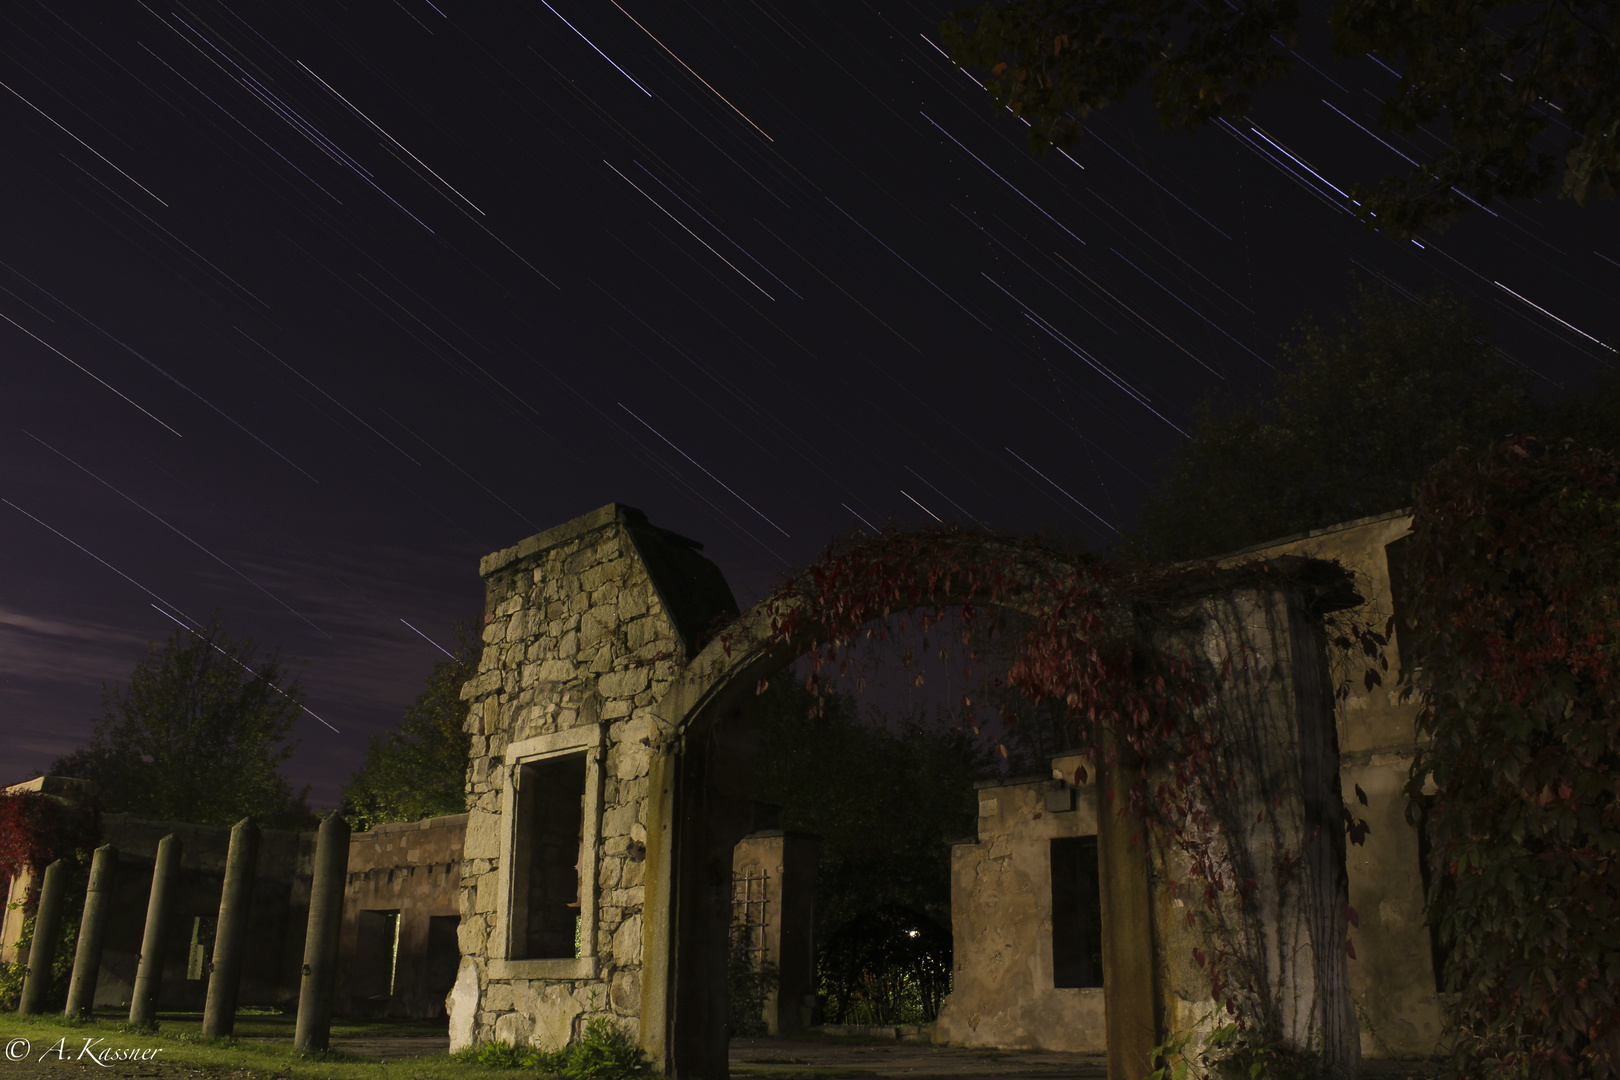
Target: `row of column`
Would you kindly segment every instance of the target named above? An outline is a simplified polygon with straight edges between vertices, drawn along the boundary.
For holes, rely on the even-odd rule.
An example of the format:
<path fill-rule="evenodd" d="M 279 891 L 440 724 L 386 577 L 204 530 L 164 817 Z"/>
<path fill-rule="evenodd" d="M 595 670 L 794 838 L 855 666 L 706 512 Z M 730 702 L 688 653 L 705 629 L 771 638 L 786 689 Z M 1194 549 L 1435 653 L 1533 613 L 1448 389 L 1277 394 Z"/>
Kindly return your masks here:
<path fill-rule="evenodd" d="M 318 831 L 294 1042 L 295 1051 L 328 1049 L 333 991 L 351 830 L 339 815 L 331 814 Z M 260 829 L 246 818 L 231 830 L 202 1030 L 203 1037 L 216 1038 L 232 1035 L 245 950 L 248 918 L 258 858 Z M 143 936 L 129 1014 L 130 1025 L 154 1028 L 171 908 L 171 887 L 180 859 L 181 841 L 169 834 L 158 845 Z M 94 852 L 65 1011 L 67 1018 L 89 1017 L 93 1006 L 117 856 L 114 846 L 103 845 Z M 59 858 L 45 870 L 19 1013 L 41 1013 L 58 942 L 68 863 Z"/>

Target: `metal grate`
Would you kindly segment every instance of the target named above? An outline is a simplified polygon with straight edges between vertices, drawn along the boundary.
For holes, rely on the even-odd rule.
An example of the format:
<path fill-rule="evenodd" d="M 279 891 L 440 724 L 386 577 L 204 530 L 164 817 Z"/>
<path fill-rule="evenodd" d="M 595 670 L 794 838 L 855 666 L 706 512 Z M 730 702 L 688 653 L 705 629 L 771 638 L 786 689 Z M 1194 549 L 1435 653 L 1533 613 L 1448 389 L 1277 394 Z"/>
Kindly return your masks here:
<path fill-rule="evenodd" d="M 732 936 L 748 953 L 755 969 L 765 961 L 767 909 L 769 901 L 769 873 L 763 869 L 734 872 L 732 880 Z"/>

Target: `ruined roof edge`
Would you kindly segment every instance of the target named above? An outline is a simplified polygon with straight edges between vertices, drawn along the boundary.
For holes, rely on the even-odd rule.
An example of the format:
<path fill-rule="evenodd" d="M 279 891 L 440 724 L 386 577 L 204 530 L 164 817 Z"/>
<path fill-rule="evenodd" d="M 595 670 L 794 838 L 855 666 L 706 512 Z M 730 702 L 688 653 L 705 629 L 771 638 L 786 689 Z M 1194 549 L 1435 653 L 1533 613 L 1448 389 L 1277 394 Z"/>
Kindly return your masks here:
<path fill-rule="evenodd" d="M 481 558 L 479 566 L 481 576 L 487 577 L 519 559 L 559 545 L 586 533 L 599 529 L 617 520 L 622 520 L 628 525 L 648 525 L 645 513 L 634 507 L 614 502 L 534 535 L 511 547 L 499 550 Z"/>

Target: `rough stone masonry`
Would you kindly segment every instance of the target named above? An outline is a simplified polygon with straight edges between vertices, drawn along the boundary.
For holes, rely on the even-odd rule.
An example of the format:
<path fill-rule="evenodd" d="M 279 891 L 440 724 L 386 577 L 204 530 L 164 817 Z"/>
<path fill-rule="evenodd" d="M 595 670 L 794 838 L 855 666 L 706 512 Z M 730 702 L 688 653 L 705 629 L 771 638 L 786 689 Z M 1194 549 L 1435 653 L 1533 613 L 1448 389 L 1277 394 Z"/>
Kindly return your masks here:
<path fill-rule="evenodd" d="M 452 1050 L 492 1038 L 558 1049 L 580 1033 L 586 1012 L 608 1010 L 633 1040 L 639 1036 L 649 772 L 662 735 L 652 708 L 669 684 L 673 665 L 694 656 L 706 631 L 736 615 L 736 604 L 722 574 L 686 539 L 650 526 L 639 510 L 612 504 L 481 560 L 487 595 L 480 673 L 463 687 L 471 743 L 459 941 L 463 958 L 448 1002 Z M 583 764 L 579 833 L 575 954 L 537 956 L 522 932 L 529 895 L 523 877 L 526 790 L 578 776 L 559 762 Z"/>

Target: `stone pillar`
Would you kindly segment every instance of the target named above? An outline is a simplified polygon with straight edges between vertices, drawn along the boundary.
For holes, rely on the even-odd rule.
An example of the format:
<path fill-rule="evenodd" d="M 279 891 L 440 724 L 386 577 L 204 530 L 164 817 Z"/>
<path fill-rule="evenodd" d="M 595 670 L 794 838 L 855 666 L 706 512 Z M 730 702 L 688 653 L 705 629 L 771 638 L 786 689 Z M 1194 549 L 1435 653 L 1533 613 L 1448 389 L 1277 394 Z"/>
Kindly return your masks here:
<path fill-rule="evenodd" d="M 815 999 L 814 899 L 821 837 L 773 828 L 753 832 L 738 842 L 733 853 L 732 874 L 763 874 L 763 959 L 777 968 L 777 984 L 769 993 L 763 1007 L 763 1019 L 771 1036 L 790 1034 L 808 1026 Z M 733 918 L 738 914 L 734 897 Z"/>
<path fill-rule="evenodd" d="M 19 1014 L 28 1015 L 42 1013 L 52 976 L 52 967 L 59 936 L 63 894 L 69 869 L 66 860 L 58 859 L 50 864 L 45 872 L 40 899 L 36 914 L 35 928 L 27 959 L 27 974 L 21 995 Z"/>
<path fill-rule="evenodd" d="M 160 839 L 156 854 L 144 932 L 139 957 L 137 972 L 132 992 L 129 1023 L 138 1028 L 154 1028 L 164 963 L 170 907 L 171 885 L 180 859 L 182 843 L 172 834 Z"/>
<path fill-rule="evenodd" d="M 64 1016 L 68 1018 L 89 1017 L 92 1013 L 102 954 L 106 922 L 112 898 L 111 893 L 118 855 L 113 845 L 103 845 L 95 850 L 88 885 Z"/>
<path fill-rule="evenodd" d="M 232 829 L 208 986 L 202 1032 L 204 1038 L 220 1038 L 233 1034 L 236 1004 L 246 945 L 246 936 L 258 855 L 260 831 L 250 818 L 245 818 Z"/>
<path fill-rule="evenodd" d="M 335 972 L 348 860 L 350 829 L 340 815 L 333 813 L 323 823 L 318 834 L 294 1042 L 295 1052 L 329 1049 L 330 1025 Z"/>

